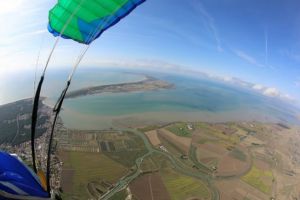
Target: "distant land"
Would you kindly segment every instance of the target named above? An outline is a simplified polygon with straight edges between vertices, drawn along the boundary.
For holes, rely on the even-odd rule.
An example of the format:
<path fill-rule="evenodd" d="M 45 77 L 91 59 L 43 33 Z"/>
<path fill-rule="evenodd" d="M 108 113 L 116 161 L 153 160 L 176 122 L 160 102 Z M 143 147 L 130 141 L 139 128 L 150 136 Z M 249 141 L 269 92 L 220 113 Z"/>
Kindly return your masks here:
<path fill-rule="evenodd" d="M 32 103 L 32 98 L 26 99 L 21 100 L 11 103 L 0 106 L 0 144 L 6 143 L 9 144 L 16 145 L 30 140 L 31 121 Z M 41 98 L 39 105 L 38 119 L 37 123 L 36 136 L 37 137 L 41 136 L 44 132 L 46 132 L 52 111 L 50 107 L 49 107 L 43 103 L 44 98 Z"/>
<path fill-rule="evenodd" d="M 82 96 L 98 94 L 107 92 L 114 93 L 128 92 L 145 91 L 150 91 L 160 89 L 170 89 L 174 87 L 174 84 L 161 80 L 155 78 L 150 76 L 145 76 L 146 78 L 145 79 L 141 81 L 124 83 L 116 84 L 111 84 L 98 86 L 94 86 L 76 90 L 67 93 L 66 98 L 74 98 Z"/>

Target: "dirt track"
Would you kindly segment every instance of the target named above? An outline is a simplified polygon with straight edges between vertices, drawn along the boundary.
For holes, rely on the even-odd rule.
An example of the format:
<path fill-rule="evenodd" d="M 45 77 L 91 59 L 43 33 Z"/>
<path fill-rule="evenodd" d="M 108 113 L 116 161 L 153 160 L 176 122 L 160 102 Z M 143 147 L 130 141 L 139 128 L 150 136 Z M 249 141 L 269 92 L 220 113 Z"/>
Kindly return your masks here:
<path fill-rule="evenodd" d="M 158 133 L 167 140 L 174 144 L 182 150 L 187 156 L 190 148 L 191 142 L 192 141 L 191 138 L 183 137 L 178 136 L 171 132 L 165 129 L 160 129 L 159 128 Z"/>
<path fill-rule="evenodd" d="M 130 189 L 133 195 L 139 200 L 171 200 L 171 199 L 163 183 L 159 174 L 160 173 L 152 173 L 154 174 L 149 174 L 141 176 L 130 184 Z"/>
<path fill-rule="evenodd" d="M 150 142 L 153 146 L 158 146 L 161 142 L 158 137 L 157 134 L 157 130 L 151 130 L 153 131 L 149 131 L 145 133 L 148 138 Z"/>

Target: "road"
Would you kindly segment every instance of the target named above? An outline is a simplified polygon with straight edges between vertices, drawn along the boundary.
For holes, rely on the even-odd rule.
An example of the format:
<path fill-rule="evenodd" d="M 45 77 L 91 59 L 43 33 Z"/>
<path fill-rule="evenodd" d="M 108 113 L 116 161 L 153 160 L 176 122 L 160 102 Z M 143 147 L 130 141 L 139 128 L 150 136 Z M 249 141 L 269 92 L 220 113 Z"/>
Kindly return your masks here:
<path fill-rule="evenodd" d="M 16 118 L 17 128 L 16 134 L 13 139 L 11 143 L 14 144 L 15 139 L 18 137 L 19 133 L 19 128 L 20 130 L 19 125 L 19 113 Z"/>
<path fill-rule="evenodd" d="M 136 163 L 137 169 L 134 174 L 122 178 L 117 182 L 115 187 L 106 193 L 100 198 L 98 199 L 106 200 L 113 196 L 116 193 L 122 190 L 132 181 L 140 175 L 142 171 L 141 172 L 140 167 L 144 159 L 154 153 L 156 153 L 165 156 L 170 161 L 173 166 L 173 169 L 178 172 L 187 176 L 193 177 L 201 180 L 205 182 L 209 185 L 210 191 L 211 189 L 212 200 L 220 200 L 219 193 L 216 187 L 212 185 L 212 180 L 210 176 L 199 171 L 200 172 L 193 172 L 190 170 L 186 169 L 180 164 L 178 162 L 172 155 L 166 152 L 161 151 L 154 148 L 152 146 L 145 135 L 145 134 L 137 130 L 133 129 L 123 129 L 120 131 L 128 131 L 132 132 L 137 135 L 143 140 L 146 147 L 148 151 L 148 153 L 137 159 L 136 158 Z"/>

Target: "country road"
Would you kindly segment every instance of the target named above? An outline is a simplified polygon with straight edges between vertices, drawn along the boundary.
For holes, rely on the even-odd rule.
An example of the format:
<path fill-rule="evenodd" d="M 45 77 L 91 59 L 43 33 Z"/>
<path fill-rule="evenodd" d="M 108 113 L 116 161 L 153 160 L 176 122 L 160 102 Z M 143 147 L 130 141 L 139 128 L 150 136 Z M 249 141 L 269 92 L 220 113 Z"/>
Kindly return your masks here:
<path fill-rule="evenodd" d="M 146 147 L 148 151 L 148 153 L 137 159 L 136 160 L 135 164 L 136 162 L 137 169 L 135 173 L 126 177 L 121 178 L 116 184 L 114 188 L 110 190 L 106 193 L 100 198 L 99 199 L 103 200 L 107 200 L 115 194 L 123 189 L 132 181 L 140 175 L 141 173 L 140 167 L 143 161 L 146 157 L 151 155 L 152 153 L 156 153 L 165 156 L 171 163 L 176 171 L 187 176 L 193 177 L 201 180 L 205 182 L 209 185 L 210 191 L 211 189 L 212 200 L 218 200 L 220 199 L 218 190 L 212 185 L 210 176 L 201 172 L 192 172 L 186 169 L 184 169 L 172 155 L 166 152 L 161 151 L 153 148 L 144 133 L 134 129 L 123 129 L 120 131 L 129 131 L 134 133 L 140 137 L 143 140 Z"/>

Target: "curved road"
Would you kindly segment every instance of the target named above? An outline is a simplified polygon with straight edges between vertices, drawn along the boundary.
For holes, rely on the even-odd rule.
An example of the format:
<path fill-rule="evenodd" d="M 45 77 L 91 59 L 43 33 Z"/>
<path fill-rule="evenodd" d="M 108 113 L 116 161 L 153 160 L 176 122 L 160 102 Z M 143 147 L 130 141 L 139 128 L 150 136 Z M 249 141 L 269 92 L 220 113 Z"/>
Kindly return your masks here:
<path fill-rule="evenodd" d="M 157 153 L 164 156 L 168 158 L 168 159 L 171 163 L 176 171 L 182 174 L 199 179 L 206 182 L 209 186 L 210 190 L 211 190 L 212 200 L 220 200 L 219 193 L 216 187 L 212 185 L 212 181 L 209 175 L 199 172 L 198 173 L 189 171 L 188 169 L 184 169 L 172 155 L 168 153 L 164 152 L 163 152 L 152 147 L 152 146 L 145 135 L 141 132 L 137 130 L 133 129 L 123 129 L 120 131 L 129 131 L 134 133 L 140 137 L 143 140 L 146 147 L 148 151 L 148 153 L 137 159 L 136 158 L 136 163 L 137 169 L 135 173 L 126 177 L 121 178 L 116 184 L 114 188 L 110 190 L 101 197 L 99 199 L 107 200 L 107 199 L 111 198 L 114 194 L 120 191 L 126 187 L 127 185 L 141 174 L 140 166 L 145 158 L 153 153 Z"/>

